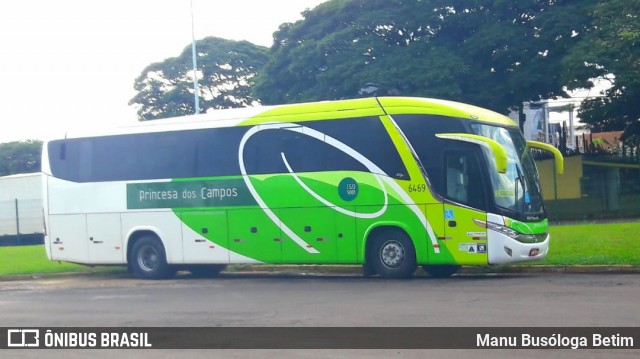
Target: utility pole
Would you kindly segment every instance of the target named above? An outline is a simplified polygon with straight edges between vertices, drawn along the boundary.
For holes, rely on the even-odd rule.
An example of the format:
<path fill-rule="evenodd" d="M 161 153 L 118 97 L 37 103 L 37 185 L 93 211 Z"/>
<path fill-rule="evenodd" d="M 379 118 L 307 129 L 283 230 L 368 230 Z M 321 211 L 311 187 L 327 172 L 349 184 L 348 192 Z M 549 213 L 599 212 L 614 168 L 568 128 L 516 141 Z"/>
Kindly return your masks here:
<path fill-rule="evenodd" d="M 192 35 L 192 48 L 193 70 L 193 74 L 194 92 L 195 114 L 199 114 L 200 111 L 199 106 L 199 98 L 198 94 L 199 92 L 197 66 L 197 56 L 195 38 L 194 24 L 193 7 L 193 0 L 191 0 L 191 13 Z"/>
<path fill-rule="evenodd" d="M 20 225 L 19 206 L 19 202 L 17 198 L 15 200 L 15 208 L 16 226 L 16 233 L 19 237 L 20 233 Z"/>

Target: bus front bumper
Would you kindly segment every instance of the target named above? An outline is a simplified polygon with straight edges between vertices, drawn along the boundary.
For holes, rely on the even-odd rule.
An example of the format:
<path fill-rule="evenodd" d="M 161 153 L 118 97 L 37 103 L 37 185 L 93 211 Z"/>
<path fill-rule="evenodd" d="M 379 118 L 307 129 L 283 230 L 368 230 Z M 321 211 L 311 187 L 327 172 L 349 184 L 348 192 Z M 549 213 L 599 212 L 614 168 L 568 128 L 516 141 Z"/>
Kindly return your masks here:
<path fill-rule="evenodd" d="M 502 264 L 540 260 L 544 258 L 548 252 L 549 248 L 550 235 L 548 233 L 542 242 L 534 243 L 526 243 L 520 242 L 502 233 L 489 229 L 487 230 L 488 242 L 488 264 Z"/>

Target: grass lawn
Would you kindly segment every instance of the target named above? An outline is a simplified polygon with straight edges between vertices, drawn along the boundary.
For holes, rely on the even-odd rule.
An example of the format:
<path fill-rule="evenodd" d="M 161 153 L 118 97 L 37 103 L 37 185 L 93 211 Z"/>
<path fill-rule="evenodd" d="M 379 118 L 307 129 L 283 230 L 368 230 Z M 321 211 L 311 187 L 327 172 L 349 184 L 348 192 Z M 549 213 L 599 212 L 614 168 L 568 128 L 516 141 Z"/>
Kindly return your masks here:
<path fill-rule="evenodd" d="M 535 264 L 556 265 L 640 265 L 640 221 L 628 222 L 592 223 L 551 226 L 551 235 L 550 250 L 546 258 L 542 261 L 531 263 Z"/>
<path fill-rule="evenodd" d="M 22 246 L 0 247 L 0 275 L 36 274 L 45 273 L 75 272 L 78 271 L 116 271 L 124 271 L 123 267 L 90 267 L 63 262 L 49 261 L 46 256 L 45 247 L 42 245 L 34 245 L 32 246 Z"/>
<path fill-rule="evenodd" d="M 592 223 L 561 225 L 555 225 L 551 227 L 551 235 L 550 252 L 543 261 L 531 262 L 522 265 L 640 265 L 640 221 L 628 222 Z M 51 273 L 82 271 L 124 271 L 124 267 L 90 267 L 67 263 L 60 263 L 47 260 L 44 245 L 34 246 L 0 247 L 0 275 Z"/>

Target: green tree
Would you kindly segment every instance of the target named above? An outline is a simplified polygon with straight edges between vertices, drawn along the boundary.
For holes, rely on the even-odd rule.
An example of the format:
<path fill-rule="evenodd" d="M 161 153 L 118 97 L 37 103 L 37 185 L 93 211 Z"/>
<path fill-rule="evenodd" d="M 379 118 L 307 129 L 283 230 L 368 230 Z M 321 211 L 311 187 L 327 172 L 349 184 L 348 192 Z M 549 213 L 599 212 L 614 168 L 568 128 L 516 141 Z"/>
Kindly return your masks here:
<path fill-rule="evenodd" d="M 267 61 L 267 48 L 244 41 L 234 41 L 211 37 L 196 41 L 197 54 L 200 108 L 202 112 L 212 109 L 230 108 L 248 106 L 257 102 L 251 95 L 250 91 L 254 77 Z M 138 105 L 138 115 L 140 120 L 146 120 L 194 114 L 195 110 L 193 88 L 192 45 L 188 45 L 179 56 L 149 65 L 135 81 L 134 88 L 138 93 L 130 100 L 129 105 Z"/>
<path fill-rule="evenodd" d="M 413 1 L 391 0 L 332 0 L 303 13 L 303 20 L 282 25 L 274 35 L 275 41 L 269 62 L 256 78 L 255 94 L 263 103 L 281 103 L 354 97 L 358 95 L 401 95 L 435 97 L 464 101 L 505 112 L 511 107 L 520 106 L 523 101 L 566 95 L 558 73 L 562 72 L 562 59 L 586 30 L 587 5 L 595 0 L 516 1 L 496 0 L 433 0 Z"/>
<path fill-rule="evenodd" d="M 14 174 L 40 172 L 41 168 L 41 162 L 42 142 L 37 140 L 29 140 L 25 141 L 19 141 L 4 143 L 0 144 L 0 176 L 4 176 Z"/>
<path fill-rule="evenodd" d="M 584 101 L 579 112 L 581 119 L 596 131 L 624 130 L 623 141 L 636 146 L 640 145 L 640 78 L 640 0 L 599 0 L 590 10 L 590 15 L 593 26 L 581 42 L 575 46 L 565 60 L 569 69 L 567 82 L 571 88 L 592 86 L 591 79 L 609 74 L 613 76 L 612 87 L 605 91 L 602 97 L 588 99 Z"/>
<path fill-rule="evenodd" d="M 424 23 L 437 22 L 431 6 L 425 2 L 404 2 L 396 0 L 334 0 L 322 4 L 312 10 L 303 13 L 304 19 L 295 23 L 283 24 L 275 34 L 270 60 L 256 80 L 255 94 L 265 103 L 281 103 L 356 97 L 365 84 L 374 84 L 378 94 L 420 94 L 426 96 L 432 93 L 446 93 L 453 97 L 461 92 L 452 78 L 455 74 L 445 69 L 441 71 L 433 63 L 453 63 L 462 66 L 462 61 L 446 47 L 429 50 L 423 40 L 431 36 L 432 28 L 422 27 Z M 419 65 L 421 71 L 415 71 Z"/>
<path fill-rule="evenodd" d="M 591 25 L 587 22 L 589 5 L 594 0 L 514 1 L 496 0 L 452 1 L 442 0 L 438 12 L 443 21 L 442 28 L 434 40 L 442 45 L 453 44 L 459 56 L 465 59 L 466 70 L 458 77 L 462 90 L 460 100 L 476 104 L 502 112 L 510 108 L 521 108 L 523 102 L 558 97 L 568 97 L 560 75 L 564 70 L 563 59 Z"/>

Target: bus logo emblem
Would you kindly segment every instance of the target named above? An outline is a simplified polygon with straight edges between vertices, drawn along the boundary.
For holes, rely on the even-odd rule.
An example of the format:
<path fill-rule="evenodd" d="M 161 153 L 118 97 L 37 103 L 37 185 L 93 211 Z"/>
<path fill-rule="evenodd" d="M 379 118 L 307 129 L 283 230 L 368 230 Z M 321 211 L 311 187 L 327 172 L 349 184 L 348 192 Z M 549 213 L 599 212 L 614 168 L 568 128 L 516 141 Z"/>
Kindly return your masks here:
<path fill-rule="evenodd" d="M 341 180 L 338 187 L 338 191 L 340 196 L 343 200 L 348 202 L 353 200 L 357 197 L 359 189 L 357 182 L 352 178 L 348 177 Z"/>

